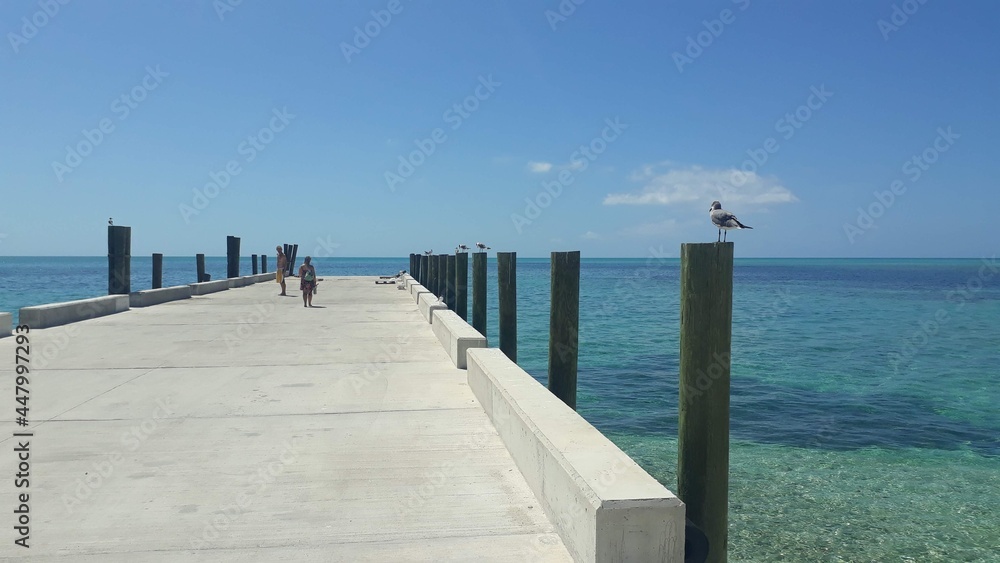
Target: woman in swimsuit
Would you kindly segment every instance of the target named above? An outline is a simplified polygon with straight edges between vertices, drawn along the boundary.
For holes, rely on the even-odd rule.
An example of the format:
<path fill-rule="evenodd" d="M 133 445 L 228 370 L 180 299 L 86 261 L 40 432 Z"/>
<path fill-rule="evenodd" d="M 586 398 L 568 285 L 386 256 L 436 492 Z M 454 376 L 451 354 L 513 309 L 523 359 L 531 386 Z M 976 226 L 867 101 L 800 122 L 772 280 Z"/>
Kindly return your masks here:
<path fill-rule="evenodd" d="M 317 280 L 315 268 L 311 264 L 311 257 L 307 256 L 304 260 L 304 264 L 299 268 L 300 286 L 302 293 L 304 307 L 312 307 L 312 296 L 316 287 Z"/>

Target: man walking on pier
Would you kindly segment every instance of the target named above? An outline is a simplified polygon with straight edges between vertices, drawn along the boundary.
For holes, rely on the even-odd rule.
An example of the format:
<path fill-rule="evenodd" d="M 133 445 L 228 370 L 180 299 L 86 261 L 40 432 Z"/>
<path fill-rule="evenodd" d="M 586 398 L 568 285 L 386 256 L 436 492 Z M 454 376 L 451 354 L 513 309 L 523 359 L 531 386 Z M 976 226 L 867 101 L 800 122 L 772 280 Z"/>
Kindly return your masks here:
<path fill-rule="evenodd" d="M 286 285 L 284 277 L 285 272 L 287 269 L 287 258 L 284 254 L 281 246 L 276 247 L 277 255 L 277 262 L 276 281 L 280 284 L 281 290 L 280 296 L 286 296 Z"/>

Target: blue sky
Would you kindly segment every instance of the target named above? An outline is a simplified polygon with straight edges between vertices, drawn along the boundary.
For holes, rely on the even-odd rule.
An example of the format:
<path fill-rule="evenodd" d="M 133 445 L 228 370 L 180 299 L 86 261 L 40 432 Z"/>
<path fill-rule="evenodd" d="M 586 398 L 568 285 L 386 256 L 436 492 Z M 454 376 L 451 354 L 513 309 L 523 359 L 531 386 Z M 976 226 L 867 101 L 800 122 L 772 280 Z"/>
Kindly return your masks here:
<path fill-rule="evenodd" d="M 103 255 L 107 217 L 133 228 L 133 254 L 224 255 L 226 234 L 242 236 L 244 253 L 269 252 L 282 241 L 319 256 L 396 256 L 480 241 L 527 256 L 546 256 L 553 250 L 581 250 L 584 257 L 678 255 L 680 243 L 714 240 L 707 209 L 714 198 L 756 230 L 730 233 L 742 257 L 984 257 L 996 253 L 997 166 L 1000 86 L 1000 40 L 993 30 L 1000 8 L 995 2 L 890 1 L 842 2 L 724 0 L 711 2 L 501 1 L 464 2 L 196 0 L 165 2 L 7 0 L 0 5 L 2 103 L 0 107 L 0 255 Z"/>

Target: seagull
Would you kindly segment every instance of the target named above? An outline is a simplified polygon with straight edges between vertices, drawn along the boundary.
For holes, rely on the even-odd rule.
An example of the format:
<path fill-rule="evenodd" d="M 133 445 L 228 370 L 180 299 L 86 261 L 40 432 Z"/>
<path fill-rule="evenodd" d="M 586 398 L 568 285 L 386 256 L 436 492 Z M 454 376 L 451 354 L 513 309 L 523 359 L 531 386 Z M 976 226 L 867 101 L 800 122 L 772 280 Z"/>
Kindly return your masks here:
<path fill-rule="evenodd" d="M 426 250 L 425 252 L 424 250 L 424 255 L 431 255 L 433 252 L 433 250 Z"/>
<path fill-rule="evenodd" d="M 113 226 L 113 218 L 109 218 L 108 223 L 109 226 Z"/>
<path fill-rule="evenodd" d="M 476 247 L 481 251 L 489 250 L 491 248 L 480 242 L 476 242 Z"/>
<path fill-rule="evenodd" d="M 466 252 L 470 249 L 469 248 L 467 245 L 461 244 L 459 246 L 458 244 L 457 250 L 461 252 Z"/>
<path fill-rule="evenodd" d="M 710 216 L 713 224 L 719 228 L 719 240 L 716 242 L 724 242 L 722 232 L 735 229 L 753 229 L 743 224 L 731 213 L 722 209 L 720 201 L 714 201 L 711 206 L 710 211 Z"/>

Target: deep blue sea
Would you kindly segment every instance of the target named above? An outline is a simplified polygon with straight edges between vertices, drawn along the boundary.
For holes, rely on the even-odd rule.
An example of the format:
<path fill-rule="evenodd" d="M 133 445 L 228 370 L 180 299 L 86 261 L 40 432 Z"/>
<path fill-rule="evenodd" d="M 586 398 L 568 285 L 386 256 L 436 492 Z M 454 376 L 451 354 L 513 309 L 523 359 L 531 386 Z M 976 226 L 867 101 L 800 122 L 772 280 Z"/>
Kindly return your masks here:
<path fill-rule="evenodd" d="M 730 494 L 730 561 L 1000 561 L 1000 265 L 992 260 L 746 260 L 736 261 L 734 285 Z M 582 266 L 578 411 L 669 488 L 676 491 L 679 297 L 678 260 L 584 259 Z M 107 289 L 106 257 L 86 258 L 0 258 L 0 311 L 15 311 L 21 306 L 103 295 Z M 520 258 L 517 263 L 519 364 L 543 383 L 546 378 L 549 287 L 549 260 Z M 408 259 L 317 258 L 320 275 L 387 275 L 406 267 Z M 164 262 L 164 285 L 191 283 L 196 275 L 194 257 L 167 258 Z M 132 257 L 132 290 L 149 288 L 151 259 Z M 496 270 L 491 259 L 489 279 L 489 340 L 496 346 Z M 225 276 L 225 257 L 206 259 L 214 280 Z M 244 260 L 242 272 L 250 273 L 249 259 Z"/>

